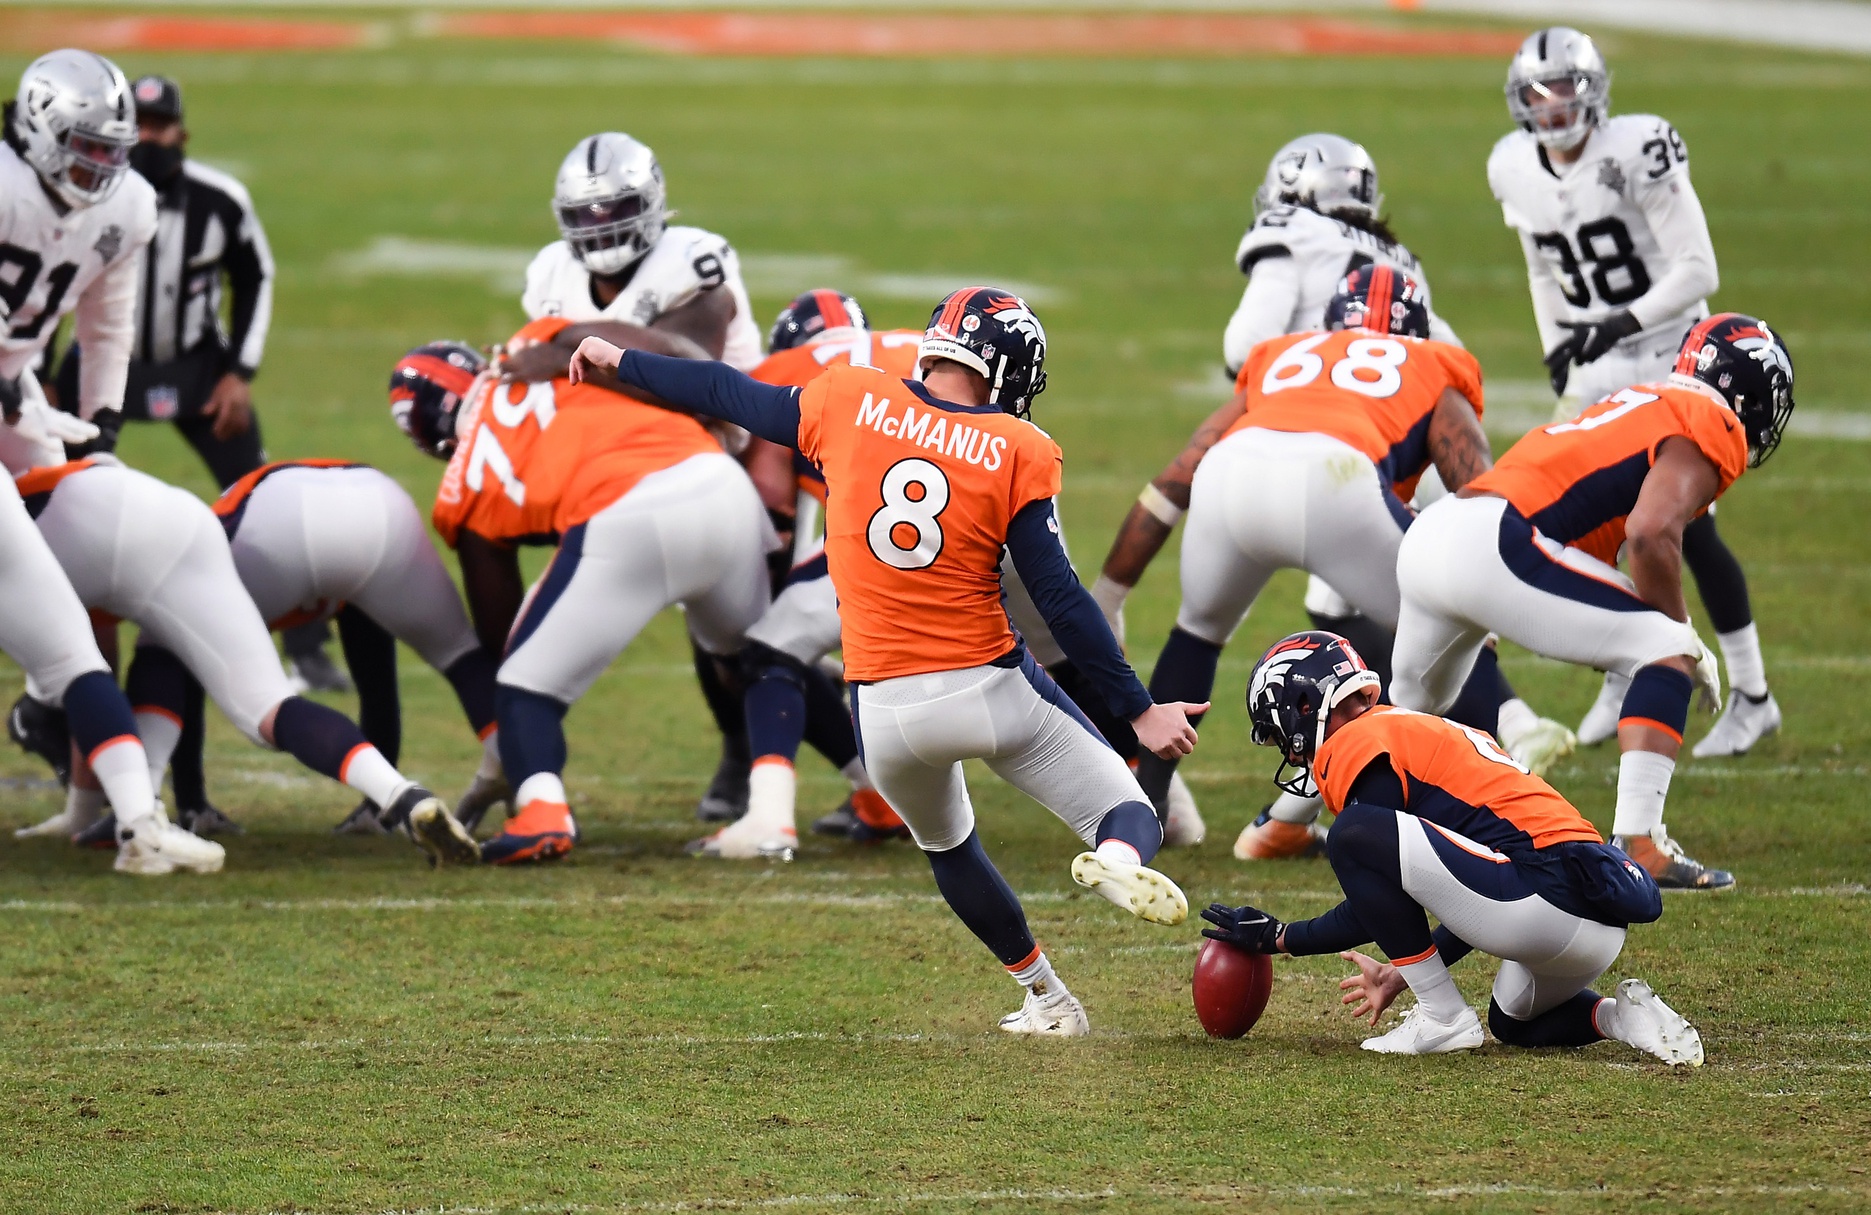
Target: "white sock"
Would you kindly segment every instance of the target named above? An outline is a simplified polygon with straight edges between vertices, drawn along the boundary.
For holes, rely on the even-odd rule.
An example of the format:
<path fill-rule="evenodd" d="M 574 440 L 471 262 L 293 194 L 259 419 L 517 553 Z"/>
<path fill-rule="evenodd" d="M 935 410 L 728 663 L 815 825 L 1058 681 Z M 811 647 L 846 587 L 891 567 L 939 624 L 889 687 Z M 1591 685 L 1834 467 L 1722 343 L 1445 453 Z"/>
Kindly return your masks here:
<path fill-rule="evenodd" d="M 1675 759 L 1642 749 L 1623 752 L 1620 759 L 1613 835 L 1629 837 L 1648 835 L 1663 822 L 1665 802 L 1675 766 Z"/>
<path fill-rule="evenodd" d="M 1505 744 L 1524 735 L 1538 725 L 1539 717 L 1524 700 L 1516 697 L 1501 703 L 1498 712 L 1498 738 Z"/>
<path fill-rule="evenodd" d="M 1605 997 L 1595 1006 L 1592 1014 L 1593 1024 L 1600 1034 L 1609 1039 L 1623 1041 L 1618 1004 L 1615 998 Z"/>
<path fill-rule="evenodd" d="M 1008 967 L 1009 973 L 1026 988 L 1042 998 L 1056 998 L 1069 994 L 1063 984 L 1056 976 L 1045 954 L 1036 947 L 1028 961 L 1021 965 Z"/>
<path fill-rule="evenodd" d="M 160 813 L 150 775 L 147 756 L 139 739 L 126 735 L 106 742 L 88 757 L 88 762 L 112 805 L 120 826 L 133 823 Z"/>
<path fill-rule="evenodd" d="M 855 758 L 844 766 L 841 770 L 853 790 L 864 790 L 874 788 L 861 758 Z"/>
<path fill-rule="evenodd" d="M 74 834 L 95 823 L 103 814 L 107 799 L 103 788 L 83 788 L 75 781 L 68 787 L 65 811 L 67 821 Z"/>
<path fill-rule="evenodd" d="M 749 777 L 748 808 L 744 819 L 751 825 L 796 829 L 796 776 L 793 764 L 778 755 L 758 757 L 752 764 Z"/>
<path fill-rule="evenodd" d="M 1742 629 L 1717 635 L 1718 644 L 1723 656 L 1731 688 L 1757 701 L 1767 695 L 1768 687 L 1764 670 L 1764 662 L 1756 625 L 1751 622 Z"/>
<path fill-rule="evenodd" d="M 526 779 L 515 792 L 514 801 L 516 809 L 522 809 L 536 800 L 561 805 L 569 804 L 561 778 L 556 773 L 540 772 Z"/>
<path fill-rule="evenodd" d="M 1135 846 L 1120 839 L 1112 838 L 1099 843 L 1094 852 L 1100 859 L 1134 866 L 1142 863 L 1139 851 Z"/>
<path fill-rule="evenodd" d="M 386 811 L 402 793 L 414 784 L 400 774 L 374 745 L 366 743 L 355 747 L 340 767 L 340 778 L 342 782 L 372 801 Z"/>
<path fill-rule="evenodd" d="M 1454 1022 L 1467 1005 L 1437 950 L 1432 948 L 1425 958 L 1402 964 L 1394 964 L 1425 1011 L 1436 1022 L 1447 1025 Z"/>
<path fill-rule="evenodd" d="M 498 729 L 490 729 L 482 741 L 483 748 L 481 761 L 476 773 L 476 777 L 489 780 L 499 778 L 502 774 L 502 767 L 498 749 Z"/>
<path fill-rule="evenodd" d="M 1307 826 L 1317 820 L 1322 808 L 1322 800 L 1318 797 L 1301 797 L 1282 791 L 1271 807 L 1269 813 L 1273 820 Z"/>
<path fill-rule="evenodd" d="M 146 753 L 153 787 L 159 789 L 181 735 L 182 725 L 180 719 L 163 709 L 139 709 L 135 714 L 138 731 Z"/>

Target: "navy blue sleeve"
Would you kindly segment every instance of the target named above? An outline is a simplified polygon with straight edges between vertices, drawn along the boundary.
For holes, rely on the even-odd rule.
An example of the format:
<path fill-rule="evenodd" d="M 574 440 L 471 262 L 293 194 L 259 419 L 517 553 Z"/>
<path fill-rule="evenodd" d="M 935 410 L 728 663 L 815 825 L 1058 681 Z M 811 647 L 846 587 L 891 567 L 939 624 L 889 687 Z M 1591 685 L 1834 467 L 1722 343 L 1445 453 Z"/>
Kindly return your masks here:
<path fill-rule="evenodd" d="M 1030 503 L 1016 514 L 1009 526 L 1006 547 L 1024 587 L 1068 659 L 1098 688 L 1112 712 L 1128 723 L 1150 707 L 1152 699 L 1131 668 L 1095 601 L 1080 583 L 1062 544 L 1051 500 Z"/>
<path fill-rule="evenodd" d="M 1286 952 L 1295 957 L 1337 953 L 1371 944 L 1372 937 L 1353 913 L 1348 902 L 1342 902 L 1319 917 L 1288 923 L 1284 935 Z"/>
<path fill-rule="evenodd" d="M 678 408 L 738 424 L 761 438 L 795 449 L 798 445 L 800 388 L 766 385 L 721 362 L 677 358 L 626 349 L 616 373 L 620 382 L 646 391 Z"/>

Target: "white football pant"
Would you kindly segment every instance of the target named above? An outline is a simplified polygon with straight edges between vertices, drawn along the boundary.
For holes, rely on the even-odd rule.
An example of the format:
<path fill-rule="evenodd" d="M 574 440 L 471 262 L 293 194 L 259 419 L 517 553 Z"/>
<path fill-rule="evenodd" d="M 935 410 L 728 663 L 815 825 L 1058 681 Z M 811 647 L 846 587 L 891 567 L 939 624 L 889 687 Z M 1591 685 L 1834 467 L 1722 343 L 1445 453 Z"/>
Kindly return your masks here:
<path fill-rule="evenodd" d="M 817 576 L 795 578 L 784 586 L 761 617 L 746 633 L 747 639 L 789 656 L 802 664 L 811 665 L 840 645 L 841 627 L 837 597 L 823 562 L 823 540 L 810 547 L 800 566 L 818 562 Z"/>
<path fill-rule="evenodd" d="M 658 613 L 672 604 L 683 605 L 692 637 L 709 653 L 728 656 L 742 648 L 746 632 L 768 607 L 769 584 L 765 556 L 772 531 L 759 496 L 740 465 L 725 454 L 707 452 L 649 475 L 583 525 L 582 546 L 574 553 L 564 542 L 523 603 L 497 681 L 572 704 Z"/>
<path fill-rule="evenodd" d="M 27 511 L 11 477 L 0 477 L 6 483 L 0 491 L 0 648 L 26 672 L 29 689 L 36 698 L 55 706 L 62 705 L 67 686 L 80 675 L 109 669 L 98 648 L 86 608 Z"/>

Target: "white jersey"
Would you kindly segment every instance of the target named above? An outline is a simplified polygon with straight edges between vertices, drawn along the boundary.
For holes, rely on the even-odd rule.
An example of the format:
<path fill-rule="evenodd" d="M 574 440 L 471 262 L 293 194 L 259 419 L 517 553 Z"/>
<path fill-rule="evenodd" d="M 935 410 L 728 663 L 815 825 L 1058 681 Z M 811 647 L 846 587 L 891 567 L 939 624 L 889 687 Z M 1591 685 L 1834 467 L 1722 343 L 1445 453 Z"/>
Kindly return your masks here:
<path fill-rule="evenodd" d="M 742 371 L 751 371 L 763 359 L 761 335 L 742 279 L 737 254 L 724 238 L 696 227 L 671 226 L 636 267 L 627 284 L 610 305 L 600 308 L 592 297 L 591 276 L 563 240 L 543 248 L 528 267 L 522 305 L 530 321 L 547 316 L 563 316 L 575 322 L 610 320 L 646 326 L 709 290 L 725 287 L 732 294 L 737 311 L 729 326 L 722 361 Z"/>
<path fill-rule="evenodd" d="M 138 173 L 126 171 L 115 190 L 104 201 L 60 215 L 35 173 L 10 147 L 0 143 L 0 377 L 11 379 L 27 371 L 55 334 L 62 316 L 77 309 L 77 340 L 85 346 L 81 409 L 87 418 L 99 408 L 120 408 L 133 335 L 140 253 L 156 231 L 155 191 Z"/>
<path fill-rule="evenodd" d="M 1701 206 L 1690 183 L 1686 146 L 1669 123 L 1651 114 L 1615 115 L 1590 133 L 1578 160 L 1569 165 L 1555 165 L 1530 133 L 1519 129 L 1499 140 L 1486 165 L 1490 187 L 1502 208 L 1504 222 L 1521 235 L 1543 349 L 1551 352 L 1566 335 L 1559 323 L 1594 321 L 1627 308 L 1644 328 L 1619 347 L 1622 356 L 1659 343 L 1667 349 L 1708 312 L 1706 297 L 1717 285 L 1715 258 Z"/>

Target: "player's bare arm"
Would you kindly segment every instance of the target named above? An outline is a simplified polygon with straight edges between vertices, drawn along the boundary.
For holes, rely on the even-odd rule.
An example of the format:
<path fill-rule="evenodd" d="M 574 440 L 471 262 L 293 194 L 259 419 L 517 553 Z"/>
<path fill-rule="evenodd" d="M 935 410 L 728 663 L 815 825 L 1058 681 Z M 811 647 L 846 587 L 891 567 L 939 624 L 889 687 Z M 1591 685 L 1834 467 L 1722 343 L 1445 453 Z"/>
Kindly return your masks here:
<path fill-rule="evenodd" d="M 1194 472 L 1205 454 L 1245 412 L 1245 395 L 1237 393 L 1199 426 L 1181 453 L 1150 483 L 1128 513 L 1102 567 L 1101 578 L 1127 590 L 1134 587 L 1173 531 L 1174 523 L 1188 507 Z"/>
<path fill-rule="evenodd" d="M 1721 483 L 1715 466 L 1690 439 L 1675 436 L 1663 442 L 1626 524 L 1626 554 L 1636 591 L 1644 601 L 1678 621 L 1689 620 L 1682 584 L 1682 537 L 1685 526 L 1712 502 Z"/>
<path fill-rule="evenodd" d="M 715 288 L 704 291 L 693 300 L 658 317 L 650 326 L 653 330 L 683 338 L 702 348 L 709 359 L 720 359 L 725 351 L 731 322 L 735 319 L 737 305 L 732 293 L 723 289 Z M 665 351 L 651 351 L 657 353 L 674 353 Z"/>
<path fill-rule="evenodd" d="M 1493 466 L 1490 444 L 1472 404 L 1454 388 L 1446 388 L 1441 394 L 1430 422 L 1429 447 L 1432 461 L 1445 485 L 1452 491 L 1458 490 Z"/>
<path fill-rule="evenodd" d="M 457 550 L 466 602 L 480 643 L 491 655 L 504 652 L 508 636 L 524 599 L 525 588 L 520 569 L 517 548 L 488 539 L 471 531 L 463 530 L 458 539 Z"/>

